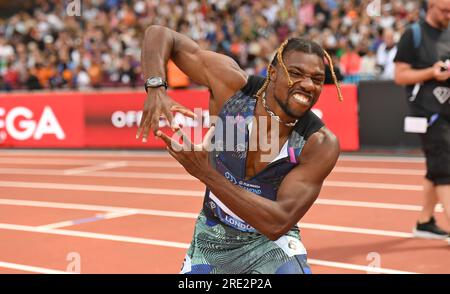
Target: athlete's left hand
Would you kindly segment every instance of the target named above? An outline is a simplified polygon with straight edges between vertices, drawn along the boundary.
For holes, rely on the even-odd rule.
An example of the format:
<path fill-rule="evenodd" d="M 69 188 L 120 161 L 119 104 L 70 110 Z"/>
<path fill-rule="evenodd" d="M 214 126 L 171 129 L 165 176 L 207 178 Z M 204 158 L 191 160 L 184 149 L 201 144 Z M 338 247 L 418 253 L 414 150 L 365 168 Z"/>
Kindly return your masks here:
<path fill-rule="evenodd" d="M 202 143 L 197 145 L 192 143 L 184 132 L 180 129 L 176 132 L 182 139 L 183 143 L 181 144 L 171 138 L 161 131 L 159 129 L 155 135 L 159 137 L 166 143 L 168 152 L 183 166 L 188 173 L 202 181 L 202 177 L 208 174 L 208 170 L 212 168 L 209 163 L 208 155 L 211 147 L 211 139 L 214 133 L 214 126 L 212 126 L 205 135 Z"/>

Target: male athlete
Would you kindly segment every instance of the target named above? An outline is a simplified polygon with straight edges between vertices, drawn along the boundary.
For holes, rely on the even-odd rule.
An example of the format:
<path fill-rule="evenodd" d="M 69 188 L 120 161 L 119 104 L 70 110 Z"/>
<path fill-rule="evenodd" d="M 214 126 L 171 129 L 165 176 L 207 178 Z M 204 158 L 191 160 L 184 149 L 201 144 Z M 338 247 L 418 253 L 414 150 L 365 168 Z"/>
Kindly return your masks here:
<path fill-rule="evenodd" d="M 339 143 L 335 136 L 311 110 L 321 93 L 325 76 L 325 57 L 332 66 L 329 56 L 318 44 L 304 39 L 292 38 L 282 44 L 268 69 L 268 77 L 249 76 L 229 57 L 202 49 L 191 39 L 167 28 L 158 26 L 151 26 L 146 30 L 142 51 L 142 63 L 148 95 L 137 135 L 147 141 L 150 129 L 167 144 L 167 150 L 188 172 L 206 185 L 204 204 L 196 223 L 193 239 L 180 273 L 311 273 L 306 258 L 306 251 L 301 242 L 297 224 L 312 205 L 318 196 L 324 180 L 334 167 L 339 154 Z M 206 135 L 204 144 L 194 146 L 182 132 L 178 130 L 183 138 L 182 145 L 165 134 L 158 129 L 159 117 L 164 116 L 174 129 L 179 129 L 172 123 L 174 111 L 193 117 L 193 113 L 167 96 L 165 66 L 170 58 L 177 66 L 193 80 L 211 90 L 209 113 L 224 121 L 222 130 L 211 128 Z M 276 155 L 268 161 L 263 159 L 269 152 L 263 149 L 257 136 L 258 131 L 269 137 L 277 130 L 275 140 Z M 221 145 L 233 147 L 223 150 L 215 147 L 210 153 L 207 149 L 209 140 L 220 141 Z M 244 128 L 224 123 L 229 117 L 246 122 Z M 232 140 L 242 135 L 245 140 L 244 149 Z M 230 138 L 224 135 L 228 128 L 234 128 L 236 136 Z M 260 118 L 267 118 L 267 124 L 255 124 Z M 249 150 L 248 145 L 256 146 L 255 150 Z"/>

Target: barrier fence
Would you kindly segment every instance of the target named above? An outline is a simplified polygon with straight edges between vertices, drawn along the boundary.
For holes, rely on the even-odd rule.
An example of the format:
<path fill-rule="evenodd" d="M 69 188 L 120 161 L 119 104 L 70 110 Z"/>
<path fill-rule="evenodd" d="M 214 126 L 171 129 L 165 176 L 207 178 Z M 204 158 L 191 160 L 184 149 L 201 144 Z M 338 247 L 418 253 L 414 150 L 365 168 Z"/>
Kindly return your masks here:
<path fill-rule="evenodd" d="M 142 91 L 128 92 L 76 92 L 16 93 L 0 94 L 0 148 L 22 147 L 27 148 L 160 148 L 164 147 L 162 140 L 157 140 L 151 135 L 147 143 L 143 143 L 135 139 L 138 123 L 142 115 L 142 108 L 147 95 Z M 358 112 L 357 89 L 355 85 L 343 85 L 342 89 L 345 100 L 343 104 L 336 99 L 336 88 L 326 85 L 318 102 L 313 110 L 339 138 L 342 150 L 351 151 L 360 149 L 358 123 Z M 174 90 L 168 93 L 174 100 L 192 109 L 197 109 L 200 115 L 199 119 L 194 121 L 179 114 L 175 118 L 185 126 L 189 127 L 200 123 L 203 127 L 203 133 L 206 132 L 209 119 L 208 102 L 210 93 L 204 89 Z"/>

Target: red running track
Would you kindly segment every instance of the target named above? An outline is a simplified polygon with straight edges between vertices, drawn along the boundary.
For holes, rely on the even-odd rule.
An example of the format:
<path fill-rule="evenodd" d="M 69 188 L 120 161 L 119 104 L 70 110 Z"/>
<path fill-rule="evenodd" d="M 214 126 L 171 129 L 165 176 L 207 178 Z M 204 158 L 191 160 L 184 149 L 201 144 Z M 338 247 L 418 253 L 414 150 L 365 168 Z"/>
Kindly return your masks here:
<path fill-rule="evenodd" d="M 48 273 L 74 271 L 85 273 L 178 273 L 193 232 L 195 217 L 201 208 L 204 186 L 197 180 L 189 176 L 177 162 L 164 153 L 156 152 L 21 150 L 0 150 L 0 273 Z M 413 239 L 410 233 L 420 209 L 424 163 L 421 157 L 380 157 L 365 155 L 343 155 L 325 183 L 318 200 L 300 223 L 302 239 L 308 251 L 309 260 L 313 273 L 363 273 L 370 272 L 393 273 L 450 273 L 450 247 L 445 241 Z M 450 229 L 439 205 L 436 214 L 437 220 L 446 229 Z"/>

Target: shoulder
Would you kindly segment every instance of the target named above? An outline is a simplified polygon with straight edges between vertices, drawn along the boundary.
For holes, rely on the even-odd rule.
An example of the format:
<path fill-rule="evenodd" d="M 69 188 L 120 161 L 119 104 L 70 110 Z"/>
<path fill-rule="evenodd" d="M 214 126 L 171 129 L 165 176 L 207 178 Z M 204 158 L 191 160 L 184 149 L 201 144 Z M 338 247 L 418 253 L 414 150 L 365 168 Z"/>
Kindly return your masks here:
<path fill-rule="evenodd" d="M 265 81 L 265 78 L 261 76 L 251 75 L 249 76 L 248 76 L 245 84 L 240 90 L 245 94 L 249 96 L 251 96 L 255 95 L 260 88 L 261 88 Z"/>
<path fill-rule="evenodd" d="M 405 31 L 403 33 L 400 38 L 399 43 L 399 44 L 404 43 L 411 43 L 412 45 L 413 39 L 413 27 L 417 25 L 418 24 L 414 23 L 406 27 Z M 419 26 L 420 27 L 421 27 L 420 23 Z"/>
<path fill-rule="evenodd" d="M 324 125 L 323 121 L 312 111 L 308 111 L 302 118 L 300 118 L 296 126 L 296 130 L 300 135 L 304 137 L 305 140 L 308 140 L 310 136 L 321 129 Z"/>
<path fill-rule="evenodd" d="M 396 47 L 397 47 L 396 55 L 394 59 L 394 62 L 401 62 L 405 63 L 412 64 L 416 58 L 416 52 L 415 47 L 413 34 L 413 30 L 411 26 L 409 26 L 405 31 L 401 37 Z"/>
<path fill-rule="evenodd" d="M 248 75 L 244 70 L 240 68 L 236 61 L 232 58 L 226 55 L 207 50 L 200 50 L 199 56 L 202 62 L 198 66 L 203 68 L 206 72 L 209 88 L 216 99 L 225 100 L 230 97 L 239 90 L 247 83 Z M 202 70 L 199 67 L 198 70 Z"/>
<path fill-rule="evenodd" d="M 326 163 L 334 165 L 339 155 L 340 150 L 340 146 L 339 141 L 335 134 L 328 129 L 328 128 L 324 126 L 309 137 L 303 149 L 301 158 L 300 159 L 300 163 L 304 162 L 308 162 L 312 160 L 320 160 L 320 163 L 324 164 Z"/>

